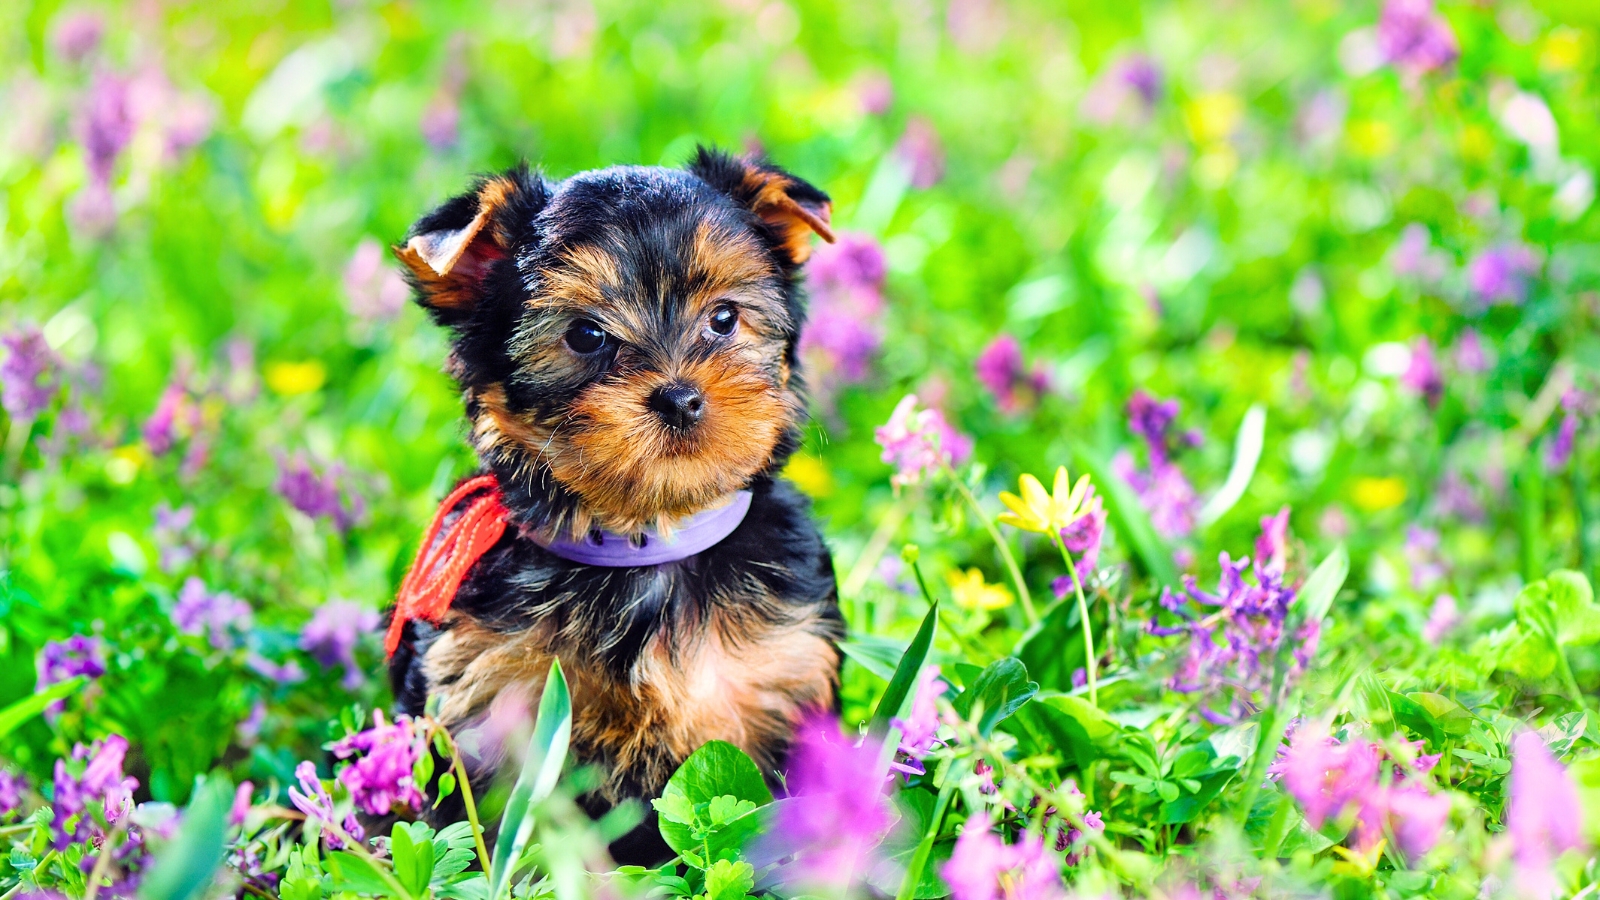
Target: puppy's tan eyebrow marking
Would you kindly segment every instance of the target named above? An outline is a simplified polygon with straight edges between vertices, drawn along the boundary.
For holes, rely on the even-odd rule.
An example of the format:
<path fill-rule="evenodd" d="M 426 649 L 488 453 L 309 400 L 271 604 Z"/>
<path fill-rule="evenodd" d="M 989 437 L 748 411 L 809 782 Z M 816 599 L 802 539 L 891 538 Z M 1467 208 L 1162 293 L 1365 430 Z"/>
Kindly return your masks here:
<path fill-rule="evenodd" d="M 701 222 L 696 229 L 687 263 L 687 280 L 698 300 L 714 299 L 714 295 L 769 278 L 773 275 L 771 264 L 753 236 L 729 230 L 713 222 Z"/>
<path fill-rule="evenodd" d="M 620 287 L 622 280 L 618 261 L 613 255 L 593 245 L 579 245 L 567 249 L 562 255 L 558 264 L 543 271 L 544 290 L 540 294 L 545 297 L 575 300 L 587 304 L 599 303 L 608 289 L 614 291 Z M 539 295 L 529 302 L 538 303 Z"/>

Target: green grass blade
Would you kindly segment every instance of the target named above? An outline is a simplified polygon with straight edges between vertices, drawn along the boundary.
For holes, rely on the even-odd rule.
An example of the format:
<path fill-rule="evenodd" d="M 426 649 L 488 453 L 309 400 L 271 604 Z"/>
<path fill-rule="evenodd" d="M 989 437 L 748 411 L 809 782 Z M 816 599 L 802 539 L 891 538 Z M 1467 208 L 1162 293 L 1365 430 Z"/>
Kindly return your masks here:
<path fill-rule="evenodd" d="M 1204 505 L 1198 514 L 1201 525 L 1210 526 L 1235 506 L 1243 496 L 1251 481 L 1263 451 L 1266 420 L 1266 409 L 1260 404 L 1255 404 L 1248 409 L 1242 421 L 1236 438 L 1233 462 L 1223 485 Z"/>
<path fill-rule="evenodd" d="M 1327 614 L 1337 594 L 1347 578 L 1349 569 L 1349 555 L 1344 545 L 1340 544 L 1326 557 L 1308 577 L 1300 589 L 1296 602 L 1304 622 L 1320 622 Z"/>
<path fill-rule="evenodd" d="M 551 794 L 555 787 L 568 752 L 572 723 L 572 709 L 569 689 L 558 659 L 554 660 L 546 680 L 533 733 L 528 746 L 522 769 L 508 800 L 501 821 L 491 865 L 488 896 L 492 900 L 497 900 L 507 895 L 514 869 L 529 841 L 535 823 L 532 808 Z"/>
<path fill-rule="evenodd" d="M 934 602 L 925 616 L 915 636 L 901 658 L 887 687 L 882 695 L 869 723 L 869 735 L 879 741 L 887 734 L 892 719 L 902 714 L 904 706 L 910 699 L 918 677 L 930 653 L 938 619 L 938 605 Z"/>
<path fill-rule="evenodd" d="M 234 788 L 225 776 L 218 774 L 209 777 L 196 792 L 183 817 L 177 834 L 156 859 L 138 892 L 139 900 L 188 900 L 199 896 L 213 884 L 214 877 L 225 856 L 225 834 Z"/>
<path fill-rule="evenodd" d="M 3 738 L 44 711 L 47 707 L 82 688 L 87 680 L 81 675 L 51 686 L 45 690 L 18 701 L 0 710 L 0 738 Z"/>

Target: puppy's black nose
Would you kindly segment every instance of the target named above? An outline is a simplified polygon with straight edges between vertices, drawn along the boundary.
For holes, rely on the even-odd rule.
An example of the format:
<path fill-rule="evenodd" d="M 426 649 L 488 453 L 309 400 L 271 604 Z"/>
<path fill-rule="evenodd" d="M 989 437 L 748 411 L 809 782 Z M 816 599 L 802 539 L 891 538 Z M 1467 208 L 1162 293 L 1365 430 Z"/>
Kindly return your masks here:
<path fill-rule="evenodd" d="M 671 382 L 655 390 L 649 398 L 648 405 L 671 429 L 686 431 L 694 427 L 704 416 L 705 399 L 700 390 L 683 382 Z"/>

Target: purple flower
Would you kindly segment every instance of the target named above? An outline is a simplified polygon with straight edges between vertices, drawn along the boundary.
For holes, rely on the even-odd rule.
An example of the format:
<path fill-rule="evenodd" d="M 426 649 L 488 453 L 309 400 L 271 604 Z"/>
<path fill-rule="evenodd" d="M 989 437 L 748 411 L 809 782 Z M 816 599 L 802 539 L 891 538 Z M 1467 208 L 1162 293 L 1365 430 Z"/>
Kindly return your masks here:
<path fill-rule="evenodd" d="M 247 746 L 254 744 L 259 740 L 261 730 L 265 722 L 267 711 L 266 704 L 258 700 L 253 704 L 250 712 L 245 719 L 238 723 L 236 730 L 240 742 Z"/>
<path fill-rule="evenodd" d="M 1447 471 L 1442 478 L 1433 498 L 1433 505 L 1438 516 L 1444 519 L 1458 519 L 1474 523 L 1483 522 L 1485 514 L 1483 507 L 1471 485 L 1454 469 Z"/>
<path fill-rule="evenodd" d="M 196 516 L 193 505 L 186 505 L 173 509 L 163 500 L 154 509 L 155 522 L 152 536 L 159 549 L 159 565 L 164 572 L 171 573 L 191 562 L 197 554 L 197 547 L 189 532 Z"/>
<path fill-rule="evenodd" d="M 935 473 L 943 466 L 961 465 L 969 458 L 972 450 L 971 440 L 953 429 L 937 409 L 917 409 L 917 396 L 909 393 L 897 404 L 888 422 L 875 430 L 875 440 L 883 448 L 882 461 L 893 465 L 897 471 L 890 479 L 896 487 L 919 483 L 923 477 Z"/>
<path fill-rule="evenodd" d="M 455 146 L 459 138 L 460 112 L 459 97 L 454 91 L 444 90 L 437 93 L 424 110 L 420 122 L 420 130 L 426 143 L 435 150 L 443 151 Z"/>
<path fill-rule="evenodd" d="M 350 310 L 362 319 L 377 320 L 391 320 L 402 311 L 409 294 L 409 289 L 394 268 L 385 264 L 385 255 L 381 244 L 368 236 L 360 241 L 345 268 L 342 277 L 343 286 Z"/>
<path fill-rule="evenodd" d="M 950 858 L 939 871 L 951 889 L 953 900 L 1045 900 L 1064 896 L 1057 863 L 1045 849 L 1043 839 L 1033 832 L 1024 832 L 1016 843 L 1008 845 L 992 832 L 989 818 L 980 814 L 967 819 Z"/>
<path fill-rule="evenodd" d="M 102 186 L 109 186 L 115 161 L 132 139 L 135 123 L 129 100 L 129 81 L 116 75 L 102 72 L 94 77 L 77 123 L 78 136 L 83 145 L 91 183 Z"/>
<path fill-rule="evenodd" d="M 931 122 L 921 117 L 913 117 L 908 122 L 906 128 L 893 151 L 895 155 L 907 169 L 911 186 L 920 189 L 930 188 L 943 179 L 945 168 L 945 159 L 939 136 Z"/>
<path fill-rule="evenodd" d="M 1448 23 L 1434 11 L 1434 0 L 1387 0 L 1377 27 L 1378 47 L 1385 61 L 1410 76 L 1415 77 L 1450 65 L 1459 57 L 1459 48 L 1455 36 Z"/>
<path fill-rule="evenodd" d="M 1026 366 L 1019 341 L 1013 335 L 1001 334 L 987 345 L 975 362 L 975 373 L 980 383 L 994 396 L 1001 411 L 1009 414 L 1017 412 L 1027 397 L 1036 397 L 1048 390 L 1050 382 L 1048 373 L 1038 365 L 1030 371 Z"/>
<path fill-rule="evenodd" d="M 871 853 L 893 823 L 883 791 L 886 773 L 878 769 L 879 747 L 868 739 L 857 743 L 842 734 L 831 716 L 819 714 L 806 719 L 797 730 L 787 782 L 792 800 L 782 806 L 773 829 L 763 839 L 785 854 L 797 852 L 794 881 L 837 894 L 864 875 L 876 861 Z"/>
<path fill-rule="evenodd" d="M 348 601 L 333 600 L 321 606 L 301 632 L 299 644 L 301 648 L 325 667 L 344 666 L 343 686 L 348 690 L 355 690 L 365 681 L 364 673 L 354 659 L 354 650 L 363 635 L 375 631 L 381 619 L 377 612 Z"/>
<path fill-rule="evenodd" d="M 1155 60 L 1146 54 L 1135 52 L 1123 57 L 1104 69 L 1085 93 L 1081 110 L 1086 119 L 1102 124 L 1109 124 L 1126 117 L 1141 119 L 1148 116 L 1162 96 L 1164 87 L 1164 75 Z"/>
<path fill-rule="evenodd" d="M 50 36 L 52 47 L 56 53 L 69 63 L 78 63 L 90 55 L 99 45 L 104 32 L 104 22 L 99 14 L 88 11 L 78 11 L 60 16 L 54 24 Z"/>
<path fill-rule="evenodd" d="M 802 340 L 802 351 L 822 378 L 823 386 L 862 381 L 882 342 L 881 321 L 884 305 L 885 261 L 881 247 L 870 237 L 854 234 L 840 234 L 836 243 L 819 245 L 806 265 L 806 282 L 811 301 L 808 326 Z"/>
<path fill-rule="evenodd" d="M 1224 710 L 1202 701 L 1198 714 L 1215 723 L 1235 722 L 1254 711 L 1257 696 L 1270 691 L 1277 659 L 1282 650 L 1293 647 L 1293 660 L 1284 689 L 1304 672 L 1316 651 L 1320 623 L 1309 622 L 1293 633 L 1287 629 L 1288 611 L 1297 593 L 1284 583 L 1282 570 L 1272 555 L 1258 560 L 1252 569 L 1255 584 L 1242 577 L 1251 560 L 1232 561 L 1226 552 L 1220 555 L 1221 574 L 1218 591 L 1213 594 L 1199 590 L 1192 576 L 1185 576 L 1183 595 L 1163 590 L 1161 606 L 1183 619 L 1177 626 L 1149 625 L 1150 632 L 1159 636 L 1187 635 L 1189 642 L 1169 685 L 1180 693 L 1201 693 L 1228 701 Z M 1275 553 L 1275 545 L 1288 543 L 1278 532 L 1286 523 L 1282 513 L 1262 520 L 1264 535 L 1257 545 Z"/>
<path fill-rule="evenodd" d="M 69 759 L 57 760 L 54 772 L 53 817 L 51 826 L 54 848 L 61 852 L 74 843 L 86 843 L 106 836 L 92 809 L 97 806 L 107 824 L 114 823 L 133 810 L 132 791 L 138 787 L 137 780 L 123 775 L 122 766 L 128 747 L 126 738 L 113 734 L 87 747 L 77 743 Z"/>
<path fill-rule="evenodd" d="M 1526 300 L 1529 279 L 1538 271 L 1539 261 L 1531 250 L 1519 244 L 1502 244 L 1484 250 L 1470 261 L 1466 272 L 1470 288 L 1483 305 L 1519 305 Z"/>
<path fill-rule="evenodd" d="M 1087 510 L 1060 531 L 1063 543 L 1072 557 L 1072 566 L 1081 584 L 1086 584 L 1097 570 L 1098 554 L 1101 548 L 1108 516 L 1092 485 L 1086 501 Z M 1075 593 L 1072 570 L 1052 581 L 1052 591 L 1059 600 Z"/>
<path fill-rule="evenodd" d="M 333 830 L 336 815 L 332 798 L 318 777 L 314 764 L 303 760 L 294 770 L 300 788 L 289 787 L 287 793 L 294 806 L 306 815 L 308 821 L 322 826 L 322 838 L 330 850 L 341 850 L 347 845 Z M 364 839 L 364 832 L 354 814 L 346 815 L 340 826 L 346 835 L 358 843 Z"/>
<path fill-rule="evenodd" d="M 41 691 L 50 686 L 80 676 L 93 680 L 103 676 L 107 669 L 104 644 L 99 637 L 76 634 L 63 641 L 50 641 L 44 645 L 37 661 L 36 691 Z M 48 713 L 57 714 L 64 708 L 64 700 L 58 700 L 46 709 Z"/>
<path fill-rule="evenodd" d="M 280 664 L 257 652 L 252 651 L 246 655 L 245 664 L 249 669 L 267 679 L 280 684 L 294 684 L 305 680 L 306 674 L 295 660 L 288 660 Z"/>
<path fill-rule="evenodd" d="M 1457 601 L 1452 594 L 1441 593 L 1435 599 L 1430 609 L 1429 616 L 1424 625 L 1422 632 L 1423 639 L 1430 644 L 1436 644 L 1459 623 L 1460 619 Z"/>
<path fill-rule="evenodd" d="M 1151 523 L 1157 533 L 1168 539 L 1181 539 L 1193 533 L 1200 503 L 1198 495 L 1182 471 L 1173 463 L 1153 457 L 1149 471 L 1141 470 L 1127 451 L 1120 451 L 1112 459 L 1112 472 L 1132 488 L 1150 517 Z"/>
<path fill-rule="evenodd" d="M 1579 420 L 1585 398 L 1579 391 L 1572 389 L 1565 393 L 1562 400 L 1564 414 L 1555 436 L 1546 446 L 1545 455 L 1546 468 L 1553 472 L 1564 470 L 1570 462 L 1574 451 Z"/>
<path fill-rule="evenodd" d="M 1436 586 L 1448 576 L 1449 570 L 1439 550 L 1440 536 L 1436 530 L 1415 525 L 1407 525 L 1404 554 L 1411 572 L 1411 586 L 1417 591 L 1427 591 Z"/>
<path fill-rule="evenodd" d="M 1130 430 L 1141 437 L 1147 445 L 1152 461 L 1168 461 L 1173 450 L 1172 427 L 1180 410 L 1177 400 L 1160 401 L 1141 390 L 1135 392 L 1127 406 L 1128 423 Z"/>
<path fill-rule="evenodd" d="M 356 807 L 371 815 L 388 815 L 399 810 L 422 811 L 426 802 L 414 779 L 413 770 L 421 754 L 427 752 L 426 736 L 418 730 L 410 716 L 398 716 L 393 723 L 385 723 L 382 710 L 374 710 L 374 727 L 337 741 L 330 749 L 337 758 L 346 760 L 361 755 L 339 772 L 338 779 L 348 789 Z"/>
<path fill-rule="evenodd" d="M 0 337 L 0 345 L 5 351 L 4 359 L 0 359 L 0 402 L 9 417 L 15 420 L 30 421 L 46 409 L 58 391 L 59 383 L 55 373 L 59 360 L 38 327 L 24 326 L 18 330 Z"/>
<path fill-rule="evenodd" d="M 1511 767 L 1505 823 L 1511 842 L 1517 882 L 1526 897 L 1550 897 L 1557 887 L 1554 863 L 1563 852 L 1583 847 L 1582 809 L 1574 780 L 1536 733 L 1524 730 L 1513 738 L 1510 749 Z"/>
<path fill-rule="evenodd" d="M 304 457 L 298 454 L 290 461 L 280 459 L 280 475 L 275 488 L 293 507 L 313 518 L 325 517 L 331 519 L 338 530 L 347 531 L 362 513 L 362 505 L 358 497 L 343 490 L 340 485 L 339 469 L 335 466 L 319 475 Z"/>
<path fill-rule="evenodd" d="M 226 592 L 211 593 L 200 578 L 191 576 L 185 582 L 179 594 L 171 616 L 175 626 L 184 634 L 195 635 L 206 634 L 213 649 L 226 650 L 239 646 L 241 634 L 248 633 L 252 626 L 253 611 L 248 603 Z"/>
<path fill-rule="evenodd" d="M 21 810 L 24 796 L 28 789 L 28 784 L 25 777 L 4 769 L 0 769 L 0 822 L 5 820 Z"/>
<path fill-rule="evenodd" d="M 1401 385 L 1423 398 L 1430 408 L 1436 408 L 1444 392 L 1444 381 L 1436 363 L 1433 345 L 1426 337 L 1420 336 L 1413 341 L 1409 361 L 1406 369 L 1400 377 Z"/>
<path fill-rule="evenodd" d="M 940 724 L 937 707 L 937 698 L 948 688 L 940 678 L 938 665 L 928 665 L 921 670 L 915 690 L 913 703 L 907 719 L 894 718 L 893 724 L 902 734 L 898 752 L 904 759 L 893 763 L 891 767 L 907 776 L 925 774 L 921 761 L 937 743 L 936 734 Z"/>

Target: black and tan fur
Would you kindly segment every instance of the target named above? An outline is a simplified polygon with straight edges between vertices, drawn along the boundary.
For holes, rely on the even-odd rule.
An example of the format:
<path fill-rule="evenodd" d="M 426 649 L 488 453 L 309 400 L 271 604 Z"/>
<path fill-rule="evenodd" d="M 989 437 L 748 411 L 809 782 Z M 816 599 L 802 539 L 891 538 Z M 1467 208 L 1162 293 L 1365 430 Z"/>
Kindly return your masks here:
<path fill-rule="evenodd" d="M 842 630 L 830 558 L 801 495 L 776 475 L 796 446 L 804 409 L 797 350 L 804 309 L 797 281 L 814 231 L 829 239 L 827 196 L 773 166 L 701 150 L 685 170 L 618 166 L 552 182 L 522 167 L 490 178 L 421 219 L 397 251 L 423 306 L 455 335 L 449 367 L 464 394 L 472 442 L 484 469 L 497 475 L 513 520 L 504 537 L 472 568 L 442 623 L 410 622 L 390 667 L 399 712 L 420 713 L 432 697 L 446 726 L 468 729 L 496 710 L 537 698 L 552 657 L 559 656 L 573 686 L 573 752 L 579 761 L 599 765 L 606 778 L 591 806 L 655 796 L 681 760 L 710 738 L 740 745 L 768 773 L 781 766 L 793 726 L 809 710 L 834 707 Z M 745 487 L 754 495 L 749 515 L 733 534 L 711 549 L 681 562 L 646 568 L 592 568 L 555 557 L 530 538 L 531 532 L 582 534 L 598 526 L 626 534 L 647 525 L 668 531 L 685 517 L 720 504 Z M 704 397 L 697 425 L 673 429 L 651 407 L 652 394 L 665 385 L 689 385 Z M 565 336 L 578 319 L 591 322 L 611 337 L 604 353 L 578 354 Z M 737 330 L 725 337 L 708 330 L 708 317 L 730 303 L 737 312 Z M 642 860 L 654 852 L 647 832 L 614 849 Z M 492 779 L 498 758 L 483 756 L 473 781 Z"/>

